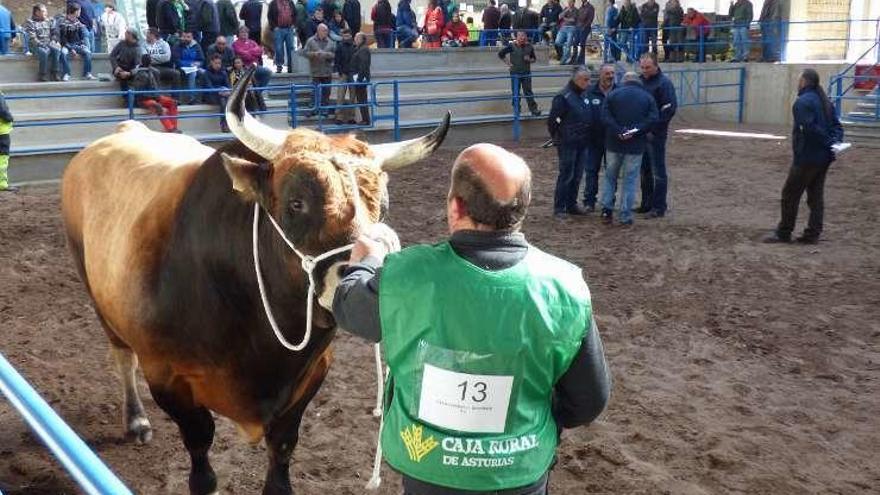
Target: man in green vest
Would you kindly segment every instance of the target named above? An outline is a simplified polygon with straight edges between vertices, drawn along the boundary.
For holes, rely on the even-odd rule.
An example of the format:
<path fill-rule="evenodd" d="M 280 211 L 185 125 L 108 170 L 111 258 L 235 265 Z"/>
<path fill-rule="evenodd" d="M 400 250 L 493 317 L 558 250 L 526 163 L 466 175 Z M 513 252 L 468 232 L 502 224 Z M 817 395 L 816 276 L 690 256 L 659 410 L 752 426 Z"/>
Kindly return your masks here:
<path fill-rule="evenodd" d="M 561 429 L 588 424 L 604 410 L 610 393 L 610 380 L 600 336 L 593 320 L 589 291 L 579 268 L 529 245 L 520 230 L 530 199 L 530 169 L 520 157 L 492 144 L 478 144 L 464 150 L 455 161 L 447 204 L 450 239 L 432 246 L 416 245 L 392 254 L 387 251 L 398 242 L 392 230 L 359 238 L 334 295 L 333 310 L 338 326 L 377 343 L 381 340 L 391 374 L 386 393 L 381 443 L 385 461 L 402 475 L 405 495 L 447 495 L 480 493 L 527 495 L 545 494 Z"/>
<path fill-rule="evenodd" d="M 11 143 L 10 136 L 13 125 L 13 117 L 9 109 L 2 92 L 0 92 L 0 192 L 14 192 L 19 189 L 17 187 L 9 185 L 7 171 L 8 169 Z"/>

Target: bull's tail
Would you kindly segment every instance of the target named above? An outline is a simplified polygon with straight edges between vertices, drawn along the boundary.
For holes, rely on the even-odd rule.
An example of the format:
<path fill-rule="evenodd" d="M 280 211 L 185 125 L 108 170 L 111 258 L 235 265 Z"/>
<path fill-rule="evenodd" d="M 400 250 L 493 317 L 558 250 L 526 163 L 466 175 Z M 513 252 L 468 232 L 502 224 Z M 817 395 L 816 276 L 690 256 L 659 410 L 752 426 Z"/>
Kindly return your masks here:
<path fill-rule="evenodd" d="M 117 125 L 115 132 L 118 133 L 126 132 L 145 131 L 149 131 L 149 128 L 142 122 L 137 121 L 133 120 L 126 120 Z"/>

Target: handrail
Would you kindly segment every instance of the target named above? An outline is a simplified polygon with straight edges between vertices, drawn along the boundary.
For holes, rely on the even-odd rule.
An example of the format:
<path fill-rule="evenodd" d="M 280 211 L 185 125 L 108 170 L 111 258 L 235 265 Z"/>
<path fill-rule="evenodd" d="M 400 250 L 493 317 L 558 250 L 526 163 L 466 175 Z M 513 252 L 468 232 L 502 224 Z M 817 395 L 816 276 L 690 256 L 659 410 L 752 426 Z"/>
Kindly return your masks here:
<path fill-rule="evenodd" d="M 131 491 L 116 477 L 98 457 L 46 402 L 8 361 L 4 356 L 0 353 L 0 391 L 8 400 L 72 476 L 84 491 L 91 495 L 131 495 Z"/>

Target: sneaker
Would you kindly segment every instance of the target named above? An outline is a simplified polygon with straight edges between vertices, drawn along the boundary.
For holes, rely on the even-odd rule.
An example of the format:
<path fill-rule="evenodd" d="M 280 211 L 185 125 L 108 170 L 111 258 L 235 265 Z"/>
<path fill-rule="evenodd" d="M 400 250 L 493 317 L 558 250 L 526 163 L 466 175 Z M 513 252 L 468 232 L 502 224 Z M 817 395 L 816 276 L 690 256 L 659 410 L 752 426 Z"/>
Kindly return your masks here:
<path fill-rule="evenodd" d="M 70 75 L 68 74 L 64 74 L 61 79 L 61 80 L 65 82 L 70 81 Z"/>
<path fill-rule="evenodd" d="M 95 80 L 96 78 L 93 74 L 89 73 L 87 73 L 84 77 L 84 79 L 89 80 Z"/>
<path fill-rule="evenodd" d="M 805 235 L 800 236 L 795 239 L 795 242 L 802 244 L 819 244 L 819 237 L 811 235 L 803 234 Z"/>
<path fill-rule="evenodd" d="M 282 66 L 276 66 L 276 74 L 281 74 L 282 72 Z"/>
<path fill-rule="evenodd" d="M 602 223 L 608 225 L 612 223 L 613 218 L 613 214 L 611 210 L 605 209 L 603 208 L 601 215 Z"/>
<path fill-rule="evenodd" d="M 635 209 L 635 213 L 642 214 L 649 213 L 651 210 L 651 208 L 646 206 L 639 206 L 639 207 Z"/>
<path fill-rule="evenodd" d="M 779 233 L 774 232 L 762 239 L 762 243 L 773 244 L 786 243 L 790 243 L 791 241 L 790 237 L 786 236 L 779 236 Z"/>

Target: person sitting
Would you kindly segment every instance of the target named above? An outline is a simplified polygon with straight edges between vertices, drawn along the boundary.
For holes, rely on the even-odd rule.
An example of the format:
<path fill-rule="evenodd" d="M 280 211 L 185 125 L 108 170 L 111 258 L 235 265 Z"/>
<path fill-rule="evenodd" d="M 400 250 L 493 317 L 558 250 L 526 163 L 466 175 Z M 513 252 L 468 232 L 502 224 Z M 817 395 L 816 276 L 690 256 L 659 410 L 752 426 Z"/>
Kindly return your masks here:
<path fill-rule="evenodd" d="M 179 90 L 181 81 L 179 72 L 174 66 L 172 59 L 171 47 L 169 46 L 168 42 L 161 38 L 159 30 L 155 28 L 151 28 L 147 30 L 146 39 L 144 46 L 145 53 L 149 55 L 151 59 L 150 66 L 158 70 L 159 74 L 159 81 L 164 87 L 168 87 Z"/>
<path fill-rule="evenodd" d="M 180 34 L 180 38 L 177 44 L 172 48 L 172 58 L 174 62 L 175 68 L 179 70 L 182 76 L 187 82 L 186 89 L 193 90 L 197 88 L 197 82 L 204 63 L 204 55 L 201 46 L 194 40 L 192 32 L 185 31 Z M 200 100 L 198 92 L 190 92 L 180 99 L 182 104 L 196 104 Z"/>
<path fill-rule="evenodd" d="M 261 46 L 256 42 L 249 38 L 249 34 L 248 30 L 240 27 L 237 38 L 233 45 L 233 50 L 236 56 L 241 58 L 245 68 L 257 66 L 254 78 L 258 87 L 262 88 L 268 85 L 272 74 L 272 70 L 266 67 L 262 66 L 262 59 L 263 51 Z"/>
<path fill-rule="evenodd" d="M 397 28 L 396 28 L 398 43 L 400 48 L 412 48 L 414 43 L 419 37 L 416 15 L 411 6 L 411 0 L 400 0 L 397 12 Z"/>
<path fill-rule="evenodd" d="M 45 5 L 38 4 L 33 7 L 32 16 L 24 25 L 24 31 L 28 41 L 28 48 L 37 55 L 39 62 L 39 80 L 44 82 L 49 81 L 53 78 L 56 80 L 60 79 L 60 53 L 61 47 L 57 40 L 52 37 L 52 21 L 48 17 Z"/>
<path fill-rule="evenodd" d="M 230 88 L 229 75 L 223 66 L 223 62 L 220 55 L 215 54 L 209 58 L 209 63 L 202 76 L 202 84 L 204 88 L 213 90 L 204 94 L 204 101 L 209 104 L 218 105 L 220 113 L 224 114 L 227 100 L 230 94 Z M 221 115 L 220 125 L 221 132 L 228 133 L 229 129 L 226 123 L 225 116 Z"/>
<path fill-rule="evenodd" d="M 88 31 L 79 19 L 81 7 L 77 4 L 69 4 L 66 10 L 67 14 L 59 19 L 55 28 L 61 48 L 62 81 L 70 81 L 70 61 L 78 56 L 82 57 L 84 62 L 83 71 L 83 77 L 88 80 L 96 79 L 91 73 L 92 65 L 92 55 L 87 43 L 86 36 Z"/>
<path fill-rule="evenodd" d="M 151 91 L 155 93 L 139 93 L 135 95 L 136 105 L 160 116 L 160 121 L 166 132 L 173 133 L 179 133 L 176 116 L 178 115 L 177 105 L 174 99 L 166 95 L 160 94 L 158 85 L 159 71 L 151 66 L 152 60 L 150 55 L 143 54 L 140 65 L 132 71 L 130 86 L 134 91 Z"/>
<path fill-rule="evenodd" d="M 330 39 L 337 43 L 343 40 L 342 31 L 350 28 L 343 18 L 341 10 L 336 10 L 334 13 L 332 18 L 328 24 Z"/>
<path fill-rule="evenodd" d="M 121 91 L 128 91 L 133 70 L 137 67 L 141 60 L 141 49 L 138 40 L 137 31 L 133 29 L 128 29 L 125 33 L 123 41 L 115 45 L 109 56 L 113 77 L 119 84 Z"/>
<path fill-rule="evenodd" d="M 705 62 L 705 49 L 699 50 L 699 44 L 706 41 L 709 37 L 711 29 L 711 22 L 701 13 L 692 7 L 688 8 L 683 20 L 682 25 L 688 27 L 687 39 L 696 43 L 697 46 L 690 44 L 693 51 L 697 53 L 698 62 Z"/>
<path fill-rule="evenodd" d="M 540 12 L 540 36 L 542 41 L 547 41 L 548 32 L 551 42 L 556 39 L 559 22 L 559 18 L 562 13 L 563 9 L 560 4 L 559 0 L 549 0 L 542 8 Z M 520 29 L 525 26 L 515 26 L 514 29 Z"/>
<path fill-rule="evenodd" d="M 469 31 L 467 25 L 461 21 L 460 14 L 455 12 L 452 17 L 452 21 L 445 26 L 445 31 L 443 37 L 443 46 L 450 47 L 464 47 L 468 45 L 469 39 Z"/>
<path fill-rule="evenodd" d="M 233 49 L 228 46 L 228 42 L 226 37 L 221 35 L 217 37 L 214 43 L 208 47 L 206 54 L 207 59 L 210 60 L 215 55 L 220 56 L 222 67 L 227 71 L 231 70 L 235 56 Z"/>
<path fill-rule="evenodd" d="M 245 98 L 245 106 L 249 112 L 262 111 L 266 111 L 266 106 L 263 98 L 261 92 L 249 90 Z M 245 65 L 241 57 L 236 56 L 234 60 L 232 69 L 229 73 L 229 79 L 230 85 L 234 87 L 236 83 L 246 75 Z"/>

